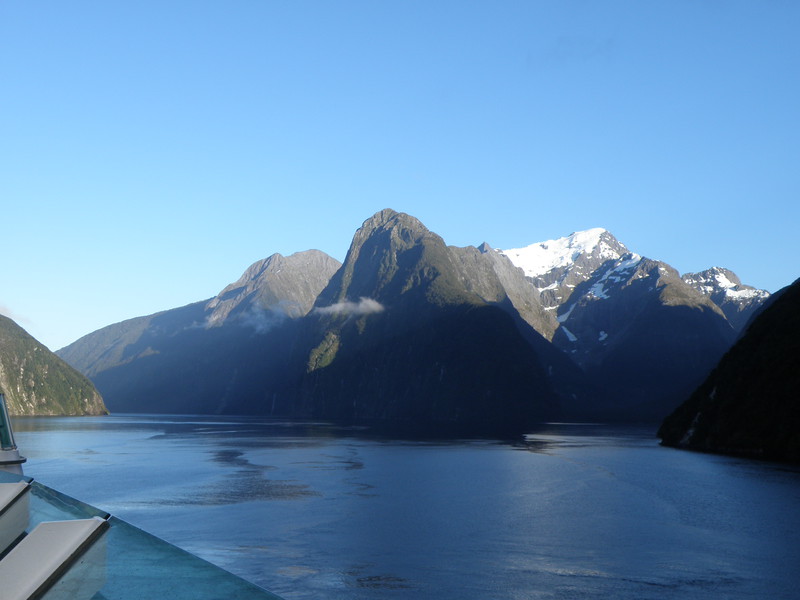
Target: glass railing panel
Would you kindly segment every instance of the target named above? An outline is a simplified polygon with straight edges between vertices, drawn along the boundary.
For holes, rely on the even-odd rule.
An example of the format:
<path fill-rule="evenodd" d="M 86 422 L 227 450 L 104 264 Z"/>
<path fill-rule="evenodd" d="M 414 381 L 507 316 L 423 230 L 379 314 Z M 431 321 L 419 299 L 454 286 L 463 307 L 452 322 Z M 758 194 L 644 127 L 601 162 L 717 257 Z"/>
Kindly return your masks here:
<path fill-rule="evenodd" d="M 30 525 L 31 529 L 41 522 L 90 518 L 96 516 L 102 518 L 108 518 L 108 513 L 50 488 L 33 481 L 31 488 L 31 508 Z"/>
<path fill-rule="evenodd" d="M 30 482 L 34 480 L 30 477 L 26 477 L 26 476 L 11 472 L 6 470 L 0 469 L 0 483 L 15 483 L 19 481 L 26 481 Z"/>
<path fill-rule="evenodd" d="M 108 518 L 109 528 L 42 598 L 48 600 L 140 600 L 144 598 L 158 598 L 168 600 L 280 600 L 280 598 L 247 581 L 127 523 L 87 504 L 33 481 L 30 494 L 28 534 L 41 522 L 94 518 Z M 0 482 L 32 481 L 28 478 L 0 471 Z"/>
<path fill-rule="evenodd" d="M 165 542 L 113 516 L 110 520 L 111 526 L 106 535 L 107 543 L 106 583 L 100 592 L 105 600 L 138 600 L 142 598 L 168 598 L 172 600 L 215 600 L 219 599 L 246 600 L 280 600 L 275 595 L 187 552 Z"/>

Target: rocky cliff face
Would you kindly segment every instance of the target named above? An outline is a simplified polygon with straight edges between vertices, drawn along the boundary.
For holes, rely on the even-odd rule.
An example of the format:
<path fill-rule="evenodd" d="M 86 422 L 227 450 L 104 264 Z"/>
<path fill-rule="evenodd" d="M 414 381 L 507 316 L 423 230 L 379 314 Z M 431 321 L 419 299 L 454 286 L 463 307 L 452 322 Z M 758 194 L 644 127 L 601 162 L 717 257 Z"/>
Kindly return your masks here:
<path fill-rule="evenodd" d="M 658 434 L 664 444 L 696 450 L 734 454 L 760 458 L 800 462 L 800 323 L 800 280 L 773 296 L 760 314 L 756 316 L 743 335 L 690 397 L 663 422 Z"/>
<path fill-rule="evenodd" d="M 318 295 L 341 265 L 338 261 L 317 249 L 293 254 L 288 257 L 276 254 L 251 265 L 239 279 L 225 288 L 205 305 L 207 325 L 218 326 L 233 319 L 238 319 L 256 326 L 267 326 L 277 318 L 287 317 L 294 318 L 302 317 L 310 311 Z"/>
<path fill-rule="evenodd" d="M 483 243 L 477 249 L 485 263 L 489 265 L 502 286 L 504 292 L 521 317 L 536 331 L 550 341 L 558 325 L 554 311 L 547 306 L 534 280 L 525 276 L 524 270 L 514 265 L 508 257 L 490 247 L 487 243 Z M 474 254 L 472 247 L 467 249 L 470 253 Z"/>
<path fill-rule="evenodd" d="M 0 315 L 0 389 L 5 393 L 9 411 L 13 415 L 99 415 L 107 412 L 102 399 L 92 383 L 37 341 L 10 319 Z"/>
<path fill-rule="evenodd" d="M 677 342 L 686 352 L 691 346 L 686 339 L 677 339 L 682 335 L 689 335 L 692 340 L 700 335 L 689 333 L 700 324 L 694 321 L 690 327 L 684 327 L 679 318 L 692 312 L 675 310 L 682 307 L 708 318 L 718 330 L 719 352 L 724 351 L 733 339 L 733 330 L 725 321 L 724 314 L 713 302 L 684 283 L 675 269 L 664 263 L 629 254 L 608 263 L 575 288 L 569 300 L 558 308 L 559 329 L 554 338 L 554 343 L 569 353 L 580 364 L 586 367 L 602 365 L 610 352 L 620 345 L 627 343 L 632 335 L 651 337 L 649 329 L 655 329 L 659 322 L 669 319 Z M 648 319 L 641 330 L 636 327 L 638 320 L 644 317 Z M 662 338 L 654 347 L 672 341 Z M 714 334 L 713 328 L 703 333 Z"/>

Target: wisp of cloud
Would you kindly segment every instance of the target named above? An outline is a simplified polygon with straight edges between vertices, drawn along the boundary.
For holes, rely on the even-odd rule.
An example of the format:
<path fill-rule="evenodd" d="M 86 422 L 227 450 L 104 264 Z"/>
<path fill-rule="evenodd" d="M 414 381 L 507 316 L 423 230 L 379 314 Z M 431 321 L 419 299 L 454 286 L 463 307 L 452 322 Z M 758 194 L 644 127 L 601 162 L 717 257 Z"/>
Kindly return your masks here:
<path fill-rule="evenodd" d="M 361 297 L 358 302 L 348 301 L 341 302 L 325 307 L 318 307 L 313 310 L 314 314 L 334 314 L 357 315 L 362 315 L 378 313 L 384 311 L 384 306 L 376 300 L 369 298 Z"/>

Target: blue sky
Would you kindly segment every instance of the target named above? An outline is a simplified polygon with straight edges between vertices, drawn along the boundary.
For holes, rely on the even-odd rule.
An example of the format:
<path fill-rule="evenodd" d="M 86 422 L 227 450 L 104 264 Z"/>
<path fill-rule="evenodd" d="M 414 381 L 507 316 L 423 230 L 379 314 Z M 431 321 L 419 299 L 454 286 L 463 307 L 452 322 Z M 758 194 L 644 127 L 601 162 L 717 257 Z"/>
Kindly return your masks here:
<path fill-rule="evenodd" d="M 800 176 L 800 2 L 774 0 L 441 2 L 419 1 L 211 1 L 65 2 L 0 2 L 0 189 L 3 247 L 0 257 L 0 309 L 53 350 L 105 325 L 211 297 L 261 257 L 317 248 L 341 260 L 357 227 L 385 206 L 413 214 L 450 244 L 518 247 L 593 227 L 606 227 L 632 250 L 687 272 L 718 265 L 732 269 L 748 284 L 774 291 L 800 276 L 798 241 Z"/>

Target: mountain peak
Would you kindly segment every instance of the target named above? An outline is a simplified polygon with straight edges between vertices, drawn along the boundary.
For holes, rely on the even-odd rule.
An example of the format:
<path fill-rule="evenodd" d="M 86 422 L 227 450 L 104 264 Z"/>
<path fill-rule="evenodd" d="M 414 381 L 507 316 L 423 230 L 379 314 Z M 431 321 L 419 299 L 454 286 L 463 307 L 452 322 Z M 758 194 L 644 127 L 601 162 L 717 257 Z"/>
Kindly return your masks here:
<path fill-rule="evenodd" d="M 616 260 L 628 252 L 627 248 L 605 229 L 601 228 L 594 228 L 586 230 L 575 232 L 565 237 L 536 243 L 520 248 L 498 251 L 507 256 L 517 266 L 523 269 L 526 275 L 530 277 L 537 277 L 556 269 L 566 267 L 574 263 L 579 256 L 584 255 L 604 260 Z"/>
<path fill-rule="evenodd" d="M 363 222 L 362 227 L 373 226 L 379 226 L 389 221 L 399 215 L 399 212 L 387 207 L 378 211 Z"/>
<path fill-rule="evenodd" d="M 398 297 L 404 292 L 422 282 L 431 282 L 441 271 L 428 263 L 437 259 L 425 253 L 431 250 L 435 256 L 444 253 L 446 246 L 441 238 L 429 230 L 415 217 L 386 208 L 376 213 L 364 222 L 354 236 L 343 265 L 317 299 L 316 307 L 323 307 L 347 300 L 354 301 L 361 297 L 377 299 L 386 294 Z M 417 273 L 418 266 L 423 272 Z"/>
<path fill-rule="evenodd" d="M 769 292 L 743 284 L 737 275 L 728 269 L 720 267 L 713 267 L 697 273 L 687 273 L 682 276 L 683 281 L 705 296 L 709 298 L 722 309 L 728 319 L 737 330 L 742 330 L 746 325 L 754 311 L 770 296 Z"/>
<path fill-rule="evenodd" d="M 215 297 L 209 301 L 206 307 L 209 312 L 207 322 L 211 325 L 221 325 L 230 315 L 245 313 L 249 311 L 274 311 L 279 314 L 295 318 L 306 314 L 311 308 L 317 296 L 341 265 L 337 260 L 318 250 L 307 250 L 286 256 L 276 253 L 251 265 L 237 281 L 227 286 Z"/>
<path fill-rule="evenodd" d="M 427 228 L 416 218 L 408 214 L 396 211 L 390 208 L 385 208 L 364 221 L 359 231 L 371 232 L 381 229 L 391 229 L 397 227 L 402 227 L 427 231 Z"/>
<path fill-rule="evenodd" d="M 740 300 L 757 298 L 762 300 L 769 296 L 768 292 L 743 284 L 737 275 L 728 269 L 721 267 L 713 267 L 700 272 L 683 274 L 682 278 L 685 282 L 704 294 L 711 296 L 719 295 Z"/>

